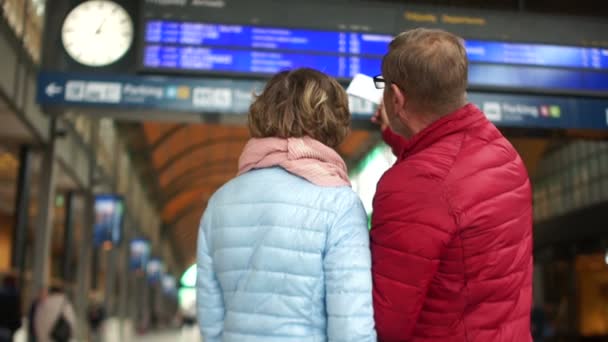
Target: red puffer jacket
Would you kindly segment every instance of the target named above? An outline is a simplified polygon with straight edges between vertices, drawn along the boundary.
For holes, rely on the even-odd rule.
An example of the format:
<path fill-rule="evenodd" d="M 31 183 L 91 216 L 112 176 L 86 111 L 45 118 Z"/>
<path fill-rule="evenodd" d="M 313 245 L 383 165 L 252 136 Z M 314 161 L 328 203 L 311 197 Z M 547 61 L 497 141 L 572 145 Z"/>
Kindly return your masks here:
<path fill-rule="evenodd" d="M 398 157 L 398 161 L 381 179 L 375 196 L 371 235 L 373 267 L 375 317 L 379 341 L 450 342 L 530 342 L 530 316 L 532 300 L 532 207 L 530 182 L 522 161 L 516 151 L 479 109 L 470 104 L 436 122 L 407 142 L 387 129 L 383 135 Z"/>

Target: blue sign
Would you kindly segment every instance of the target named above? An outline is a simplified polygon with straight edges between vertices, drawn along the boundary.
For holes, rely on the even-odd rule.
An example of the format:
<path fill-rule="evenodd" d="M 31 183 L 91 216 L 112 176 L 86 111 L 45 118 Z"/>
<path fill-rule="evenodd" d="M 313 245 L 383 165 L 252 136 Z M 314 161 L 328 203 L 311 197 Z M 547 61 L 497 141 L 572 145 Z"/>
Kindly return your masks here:
<path fill-rule="evenodd" d="M 220 49 L 201 47 L 147 46 L 144 55 L 144 65 L 159 70 L 185 70 L 218 73 L 236 73 L 260 76 L 272 75 L 283 70 L 304 67 L 311 67 L 338 78 L 352 78 L 357 74 L 376 75 L 381 73 L 381 59 L 356 56 L 342 56 L 295 53 Z M 518 89 L 522 88 L 571 92 L 608 92 L 608 73 L 560 68 L 549 68 L 534 66 L 521 66 L 498 64 L 469 64 L 469 84 L 473 87 L 498 87 L 504 89 Z"/>
<path fill-rule="evenodd" d="M 150 257 L 151 249 L 150 242 L 146 239 L 142 238 L 138 238 L 132 240 L 130 244 L 130 269 L 136 271 L 146 271 L 146 266 Z"/>
<path fill-rule="evenodd" d="M 181 111 L 198 114 L 203 113 L 216 113 L 244 115 L 247 111 L 255 93 L 259 93 L 265 84 L 260 81 L 202 78 L 198 79 L 182 78 L 102 75 L 92 76 L 58 73 L 40 73 L 38 85 L 38 100 L 42 105 L 59 106 L 89 106 L 119 110 L 134 108 L 172 112 Z M 499 126 L 560 129 L 608 129 L 607 119 L 608 99 L 594 99 L 551 96 L 513 95 L 481 92 L 469 92 L 469 99 L 485 111 L 489 118 Z M 350 108 L 355 118 L 367 120 L 376 108 L 372 103 L 356 98 L 350 98 Z"/>
<path fill-rule="evenodd" d="M 382 57 L 386 52 L 393 36 L 384 34 L 374 34 L 346 31 L 328 31 L 216 24 L 185 21 L 150 20 L 145 23 L 145 42 L 142 46 L 141 61 L 144 70 L 167 72 L 190 72 L 245 75 L 257 77 L 264 77 L 285 69 L 309 67 L 319 70 L 340 79 L 348 79 L 359 73 L 370 75 L 380 74 Z M 464 43 L 470 61 L 469 80 L 471 87 L 498 87 L 502 89 L 522 89 L 547 90 L 582 93 L 608 93 L 608 49 L 538 44 L 469 40 Z"/>
<path fill-rule="evenodd" d="M 527 89 L 543 91 L 546 90 L 561 91 L 565 93 L 596 93 L 600 92 L 608 95 L 608 73 L 604 72 L 596 72 L 583 70 L 563 69 L 564 68 L 554 69 L 538 67 L 503 65 L 477 64 L 469 64 L 469 85 L 472 87 L 489 87 L 507 90 L 516 90 Z"/>
<path fill-rule="evenodd" d="M 304 51 L 349 54 L 358 54 L 363 53 L 381 56 L 386 53 L 388 43 L 394 38 L 390 35 L 383 35 L 349 32 L 258 27 L 241 25 L 228 25 L 193 22 L 179 22 L 173 21 L 151 20 L 146 23 L 145 34 L 145 42 L 150 45 L 157 44 L 192 46 L 237 47 L 258 49 Z"/>
<path fill-rule="evenodd" d="M 264 81 L 252 81 L 204 78 L 200 79 L 117 75 L 100 74 L 96 75 L 73 74 L 49 72 L 44 72 L 39 75 L 37 94 L 38 102 L 43 105 L 58 106 L 77 106 L 125 109 L 139 108 L 198 113 L 221 113 L 242 114 L 247 112 L 254 93 L 260 92 L 264 85 Z"/>
<path fill-rule="evenodd" d="M 470 62 L 505 64 L 532 65 L 537 66 L 579 68 L 590 69 L 608 69 L 608 49 L 592 48 L 537 44 L 527 44 L 485 41 L 467 40 L 465 43 L 467 54 Z"/>
<path fill-rule="evenodd" d="M 469 101 L 477 105 L 496 126 L 509 127 L 540 128 L 551 129 L 583 129 L 608 130 L 608 99 L 588 99 L 551 96 L 539 96 L 513 95 L 486 93 L 469 93 Z"/>
<path fill-rule="evenodd" d="M 95 246 L 99 247 L 106 243 L 110 243 L 113 245 L 117 245 L 121 242 L 123 220 L 124 218 L 124 201 L 122 197 L 118 195 L 109 194 L 107 195 L 96 195 L 95 200 L 95 207 L 94 242 Z"/>
<path fill-rule="evenodd" d="M 164 265 L 160 259 L 156 258 L 153 258 L 148 261 L 146 268 L 146 272 L 148 279 L 149 282 L 155 284 L 161 281 L 162 275 L 164 272 Z"/>
<path fill-rule="evenodd" d="M 176 296 L 177 294 L 177 284 L 176 280 L 173 276 L 165 274 L 162 277 L 162 279 L 161 284 L 163 292 L 167 295 Z"/>
<path fill-rule="evenodd" d="M 201 46 L 281 51 L 303 51 L 307 53 L 324 53 L 354 55 L 373 55 L 382 57 L 387 51 L 392 35 L 339 31 L 326 31 L 240 25 L 228 25 L 194 22 L 184 22 L 161 20 L 151 20 L 146 23 L 145 32 L 146 52 L 153 46 L 154 50 L 183 45 L 184 49 L 178 49 L 180 56 L 190 54 L 189 48 Z M 528 44 L 507 42 L 467 40 L 465 44 L 470 62 L 478 63 L 514 64 L 553 67 L 608 69 L 608 49 L 538 44 Z M 145 67 L 158 67 L 163 61 L 149 65 L 147 57 L 144 62 Z M 310 65 L 320 70 L 318 65 Z M 182 67 L 188 69 L 187 65 Z"/>
<path fill-rule="evenodd" d="M 286 69 L 291 69 L 305 67 L 313 67 L 332 76 L 340 78 L 351 78 L 358 73 L 379 74 L 381 59 L 368 59 L 360 57 L 339 56 L 282 52 L 236 50 L 183 46 L 162 46 L 152 45 L 146 47 L 144 53 L 144 66 L 158 70 L 178 70 L 222 72 L 263 75 L 270 75 Z"/>

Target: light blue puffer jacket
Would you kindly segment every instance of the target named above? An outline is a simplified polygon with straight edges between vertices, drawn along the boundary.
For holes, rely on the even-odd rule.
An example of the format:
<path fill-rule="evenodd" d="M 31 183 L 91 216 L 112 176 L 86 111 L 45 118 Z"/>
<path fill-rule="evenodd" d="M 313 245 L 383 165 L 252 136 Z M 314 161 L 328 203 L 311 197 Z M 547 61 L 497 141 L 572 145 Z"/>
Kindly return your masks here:
<path fill-rule="evenodd" d="M 270 168 L 251 171 L 232 180 L 213 195 L 203 216 L 198 238 L 197 309 L 204 342 L 241 342 L 376 341 L 373 319 L 371 265 L 366 215 L 357 195 L 348 187 L 319 187 L 280 168 Z"/>

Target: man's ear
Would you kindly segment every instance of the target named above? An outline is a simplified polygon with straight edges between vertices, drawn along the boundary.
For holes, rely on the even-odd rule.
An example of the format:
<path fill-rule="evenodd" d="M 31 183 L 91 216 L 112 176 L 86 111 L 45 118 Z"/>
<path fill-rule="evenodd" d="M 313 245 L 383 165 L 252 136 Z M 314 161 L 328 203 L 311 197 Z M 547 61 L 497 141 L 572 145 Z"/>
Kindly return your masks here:
<path fill-rule="evenodd" d="M 404 93 L 395 83 L 391 84 L 391 90 L 393 94 L 392 99 L 391 99 L 393 103 L 392 104 L 394 109 L 396 113 L 400 113 L 402 111 L 405 106 L 406 101 L 406 97 Z"/>

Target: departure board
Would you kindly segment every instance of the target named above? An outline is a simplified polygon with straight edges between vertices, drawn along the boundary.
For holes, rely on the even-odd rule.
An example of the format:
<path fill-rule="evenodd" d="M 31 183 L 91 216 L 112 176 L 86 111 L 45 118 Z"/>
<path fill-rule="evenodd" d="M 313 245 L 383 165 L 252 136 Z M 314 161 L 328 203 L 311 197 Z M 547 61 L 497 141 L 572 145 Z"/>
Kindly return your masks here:
<path fill-rule="evenodd" d="M 152 45 L 146 47 L 144 61 L 146 67 L 160 69 L 192 70 L 197 71 L 214 71 L 263 74 L 272 74 L 285 69 L 304 67 L 312 67 L 333 76 L 340 78 L 349 78 L 359 73 L 370 74 L 377 74 L 380 69 L 381 59 L 366 58 L 355 56 L 334 56 L 330 55 L 280 52 L 237 50 L 201 47 L 167 46 Z"/>
<path fill-rule="evenodd" d="M 267 76 L 282 70 L 301 67 L 315 68 L 337 78 L 348 79 L 359 73 L 374 75 L 381 74 L 381 60 L 394 36 L 385 34 L 262 27 L 243 25 L 231 25 L 163 20 L 150 20 L 145 23 L 143 51 L 141 53 L 143 70 L 155 71 L 234 74 L 257 76 Z M 470 63 L 470 84 L 491 87 L 531 88 L 602 92 L 608 91 L 608 49 L 566 46 L 471 40 L 466 40 L 465 46 Z"/>
<path fill-rule="evenodd" d="M 145 40 L 147 44 L 169 44 L 189 46 L 214 46 L 251 49 L 282 50 L 290 50 L 312 52 L 322 52 L 336 54 L 366 54 L 380 56 L 385 54 L 389 43 L 394 38 L 390 35 L 386 35 L 350 32 L 324 31 L 277 28 L 270 28 L 236 25 L 224 25 L 188 22 L 156 21 L 150 21 L 146 23 Z"/>
<path fill-rule="evenodd" d="M 469 61 L 474 62 L 504 64 L 531 65 L 537 66 L 560 67 L 591 69 L 608 69 L 608 49 L 589 48 L 549 45 L 478 41 L 468 40 L 465 44 Z"/>

